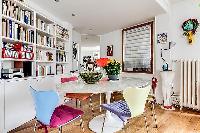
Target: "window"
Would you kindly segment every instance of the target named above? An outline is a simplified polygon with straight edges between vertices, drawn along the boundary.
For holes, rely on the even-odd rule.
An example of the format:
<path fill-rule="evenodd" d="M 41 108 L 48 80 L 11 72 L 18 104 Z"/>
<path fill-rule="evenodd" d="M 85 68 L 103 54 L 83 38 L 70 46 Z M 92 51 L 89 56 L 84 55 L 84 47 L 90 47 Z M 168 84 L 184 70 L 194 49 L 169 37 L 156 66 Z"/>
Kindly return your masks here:
<path fill-rule="evenodd" d="M 148 73 L 152 74 L 153 72 L 153 22 L 150 22 L 146 23 L 138 25 L 128 28 L 122 30 L 123 42 L 122 41 L 123 51 L 123 64 L 122 69 L 123 67 L 123 72 L 127 72 L 144 73 Z"/>

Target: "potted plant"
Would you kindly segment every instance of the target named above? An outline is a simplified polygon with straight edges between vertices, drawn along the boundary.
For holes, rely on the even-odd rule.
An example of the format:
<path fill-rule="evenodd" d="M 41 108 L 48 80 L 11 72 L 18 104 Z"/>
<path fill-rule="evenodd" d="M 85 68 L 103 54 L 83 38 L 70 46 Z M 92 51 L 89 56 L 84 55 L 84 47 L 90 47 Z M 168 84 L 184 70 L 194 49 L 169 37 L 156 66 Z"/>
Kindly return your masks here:
<path fill-rule="evenodd" d="M 107 58 L 103 58 L 99 59 L 96 61 L 97 65 L 105 69 L 106 72 L 108 76 L 109 80 L 117 80 L 119 79 L 119 75 L 121 70 L 121 66 L 120 62 L 119 62 L 115 60 L 111 60 Z"/>

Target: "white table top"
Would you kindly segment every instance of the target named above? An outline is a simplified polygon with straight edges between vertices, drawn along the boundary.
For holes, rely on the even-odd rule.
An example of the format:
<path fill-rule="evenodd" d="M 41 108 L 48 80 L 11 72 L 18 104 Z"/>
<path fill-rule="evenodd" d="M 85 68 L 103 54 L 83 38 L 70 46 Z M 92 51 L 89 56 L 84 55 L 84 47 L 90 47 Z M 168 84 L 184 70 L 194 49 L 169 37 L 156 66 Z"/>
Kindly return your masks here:
<path fill-rule="evenodd" d="M 81 80 L 69 82 L 57 85 L 57 91 L 61 93 L 96 93 L 104 93 L 109 92 L 122 91 L 127 88 L 130 87 L 138 87 L 140 88 L 145 87 L 150 84 L 150 80 L 146 80 L 137 78 L 127 78 L 123 77 L 119 79 L 121 80 L 111 81 L 101 81 L 95 84 L 87 84 L 85 83 Z"/>

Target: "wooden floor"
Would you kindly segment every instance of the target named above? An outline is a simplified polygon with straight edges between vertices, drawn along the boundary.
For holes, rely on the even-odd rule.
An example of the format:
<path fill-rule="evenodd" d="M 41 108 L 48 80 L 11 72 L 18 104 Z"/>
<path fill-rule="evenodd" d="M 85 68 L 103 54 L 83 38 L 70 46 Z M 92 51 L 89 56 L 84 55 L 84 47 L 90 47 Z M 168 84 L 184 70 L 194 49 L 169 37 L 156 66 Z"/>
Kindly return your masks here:
<path fill-rule="evenodd" d="M 156 107 L 156 111 L 158 122 L 158 128 L 153 128 L 152 118 L 150 114 L 151 114 L 151 112 L 147 104 L 147 116 L 150 132 L 151 133 L 200 133 L 200 112 L 196 112 L 191 110 L 185 109 L 183 111 L 179 111 L 178 109 L 175 111 L 166 111 L 162 110 L 159 106 Z M 144 127 L 144 121 L 143 116 L 141 116 L 137 118 L 134 118 L 126 125 L 125 130 L 117 132 L 120 133 L 125 133 L 123 132 L 130 133 L 144 133 L 147 131 Z M 84 122 L 85 133 L 92 133 L 87 126 L 89 121 L 94 117 L 91 115 L 91 111 L 88 106 L 87 102 L 85 102 L 82 107 L 85 113 L 83 118 Z M 14 130 L 9 133 L 34 133 L 33 131 L 33 127 L 35 120 L 34 120 L 30 122 L 29 122 Z M 63 133 L 81 133 L 81 131 L 79 127 L 79 120 L 76 121 L 63 127 Z M 99 115 L 100 113 L 98 107 L 99 103 L 98 99 L 99 95 L 96 95 L 93 99 L 95 107 L 95 115 Z M 58 129 L 49 129 L 49 133 L 58 133 Z M 39 130 L 38 133 L 44 133 L 44 130 Z M 69 105 L 74 106 L 74 102 Z M 105 111 L 101 112 L 105 114 Z"/>

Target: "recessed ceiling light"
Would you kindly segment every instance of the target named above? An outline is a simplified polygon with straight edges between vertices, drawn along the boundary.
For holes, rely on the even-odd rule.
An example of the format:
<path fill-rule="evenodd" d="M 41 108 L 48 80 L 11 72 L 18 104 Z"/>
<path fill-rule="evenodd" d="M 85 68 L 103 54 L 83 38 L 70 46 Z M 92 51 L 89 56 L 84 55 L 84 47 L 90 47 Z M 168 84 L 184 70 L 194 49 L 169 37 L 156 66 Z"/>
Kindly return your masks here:
<path fill-rule="evenodd" d="M 72 16 L 75 17 L 77 15 L 73 13 L 72 12 Z"/>
<path fill-rule="evenodd" d="M 60 0 L 53 0 L 56 2 L 60 2 Z"/>

